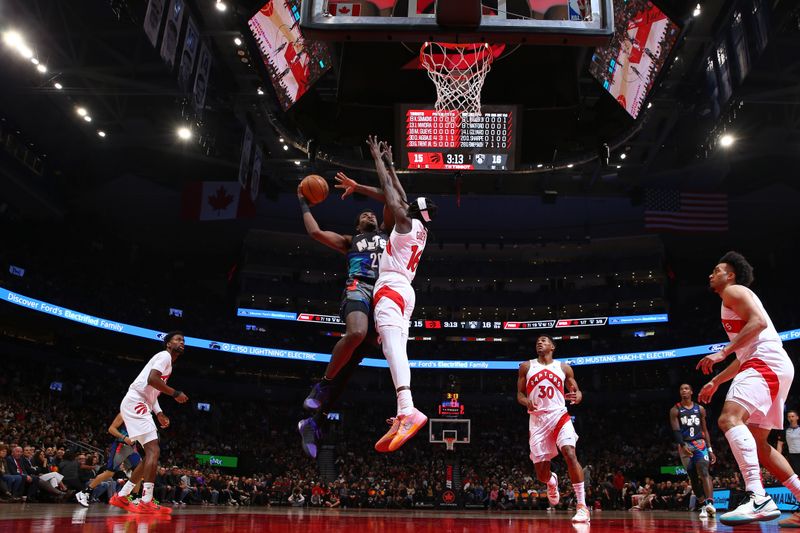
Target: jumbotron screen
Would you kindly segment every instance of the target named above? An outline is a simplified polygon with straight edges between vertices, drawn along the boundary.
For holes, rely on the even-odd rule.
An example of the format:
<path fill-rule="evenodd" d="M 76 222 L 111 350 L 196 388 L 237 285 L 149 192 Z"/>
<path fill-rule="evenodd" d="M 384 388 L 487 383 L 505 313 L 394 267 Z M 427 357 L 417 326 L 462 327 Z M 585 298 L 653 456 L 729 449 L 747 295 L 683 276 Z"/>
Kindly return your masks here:
<path fill-rule="evenodd" d="M 412 170 L 498 171 L 515 169 L 517 132 L 520 128 L 520 114 L 518 105 L 483 105 L 481 114 L 446 111 L 437 112 L 430 106 L 414 104 L 399 104 L 397 108 L 397 144 L 400 148 L 400 167 Z"/>
<path fill-rule="evenodd" d="M 648 0 L 630 0 L 625 2 L 614 2 L 616 32 L 609 45 L 595 50 L 590 66 L 590 72 L 632 117 L 636 118 L 653 85 L 655 78 L 662 69 L 681 29 L 657 7 Z"/>

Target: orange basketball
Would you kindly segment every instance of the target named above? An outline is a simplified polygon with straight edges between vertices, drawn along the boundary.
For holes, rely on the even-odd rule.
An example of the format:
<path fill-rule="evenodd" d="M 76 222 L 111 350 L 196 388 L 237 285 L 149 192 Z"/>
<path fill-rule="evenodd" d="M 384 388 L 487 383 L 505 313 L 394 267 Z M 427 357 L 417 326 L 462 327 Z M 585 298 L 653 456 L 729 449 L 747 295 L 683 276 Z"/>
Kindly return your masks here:
<path fill-rule="evenodd" d="M 312 174 L 307 176 L 302 180 L 300 185 L 301 193 L 310 204 L 317 204 L 325 200 L 329 192 L 329 187 L 325 179 L 321 176 Z"/>

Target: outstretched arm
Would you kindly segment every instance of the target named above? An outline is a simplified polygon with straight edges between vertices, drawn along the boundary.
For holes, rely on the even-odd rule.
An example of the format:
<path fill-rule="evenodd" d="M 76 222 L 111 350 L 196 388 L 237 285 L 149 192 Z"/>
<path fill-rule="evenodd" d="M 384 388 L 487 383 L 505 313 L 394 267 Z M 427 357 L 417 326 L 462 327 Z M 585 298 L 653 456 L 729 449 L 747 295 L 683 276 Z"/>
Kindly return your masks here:
<path fill-rule="evenodd" d="M 565 399 L 573 405 L 579 404 L 582 400 L 582 394 L 575 379 L 573 369 L 568 365 L 564 363 L 561 363 L 561 367 L 566 377 L 566 387 L 569 392 L 565 395 Z"/>
<path fill-rule="evenodd" d="M 297 191 L 303 218 L 304 225 L 307 232 L 313 239 L 341 253 L 346 254 L 350 248 L 352 237 L 343 235 L 330 231 L 321 230 L 310 209 L 307 202 L 302 194 L 299 185 Z"/>
<path fill-rule="evenodd" d="M 381 149 L 382 157 L 391 178 L 392 183 L 400 195 L 402 200 L 407 204 L 408 204 L 407 196 L 402 186 L 396 173 L 392 153 L 392 147 L 387 143 L 382 143 Z"/>
<path fill-rule="evenodd" d="M 386 232 L 390 232 L 395 224 L 394 214 L 386 205 L 386 201 L 384 191 L 379 188 L 363 185 L 348 177 L 342 172 L 338 172 L 335 177 L 338 183 L 335 187 L 344 190 L 341 198 L 344 199 L 355 192 L 384 203 L 383 214 L 383 221 L 380 227 Z"/>
<path fill-rule="evenodd" d="M 396 228 L 399 233 L 408 233 L 411 229 L 411 220 L 408 216 L 407 212 L 406 205 L 402 200 L 401 193 L 396 190 L 391 177 L 386 167 L 382 158 L 381 149 L 376 138 L 369 135 L 367 142 L 372 156 L 375 161 L 379 179 L 386 199 L 386 204 L 394 216 Z"/>

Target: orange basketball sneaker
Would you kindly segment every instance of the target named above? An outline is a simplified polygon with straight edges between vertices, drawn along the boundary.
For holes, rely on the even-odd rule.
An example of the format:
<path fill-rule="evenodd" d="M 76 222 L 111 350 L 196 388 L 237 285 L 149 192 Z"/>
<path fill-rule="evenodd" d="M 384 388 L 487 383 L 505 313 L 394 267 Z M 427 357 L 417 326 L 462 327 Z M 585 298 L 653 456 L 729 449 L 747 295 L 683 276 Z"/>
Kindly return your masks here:
<path fill-rule="evenodd" d="M 390 452 L 389 447 L 400 426 L 400 419 L 393 417 L 386 420 L 386 421 L 391 427 L 388 432 L 377 441 L 375 445 L 375 450 L 382 453 Z"/>
<path fill-rule="evenodd" d="M 397 417 L 399 421 L 399 427 L 394 437 L 387 448 L 389 452 L 395 451 L 405 444 L 409 440 L 427 423 L 428 417 L 415 408 L 410 415 L 400 415 Z"/>
<path fill-rule="evenodd" d="M 135 512 L 135 506 L 129 497 L 121 497 L 117 494 L 114 494 L 109 500 L 109 504 L 117 507 L 126 511 Z"/>
<path fill-rule="evenodd" d="M 149 502 L 143 502 L 140 498 L 136 503 L 134 507 L 133 512 L 140 514 L 161 515 L 169 515 L 172 513 L 172 509 L 160 505 L 156 500 L 152 500 Z"/>

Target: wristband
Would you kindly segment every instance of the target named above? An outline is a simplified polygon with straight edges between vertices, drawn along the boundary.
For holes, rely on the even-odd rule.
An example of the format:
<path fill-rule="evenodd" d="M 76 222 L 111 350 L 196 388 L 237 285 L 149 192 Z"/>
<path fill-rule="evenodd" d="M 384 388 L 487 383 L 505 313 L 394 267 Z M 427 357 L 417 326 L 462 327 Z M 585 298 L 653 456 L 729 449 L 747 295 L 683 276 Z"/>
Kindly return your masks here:
<path fill-rule="evenodd" d="M 173 398 L 177 398 L 181 393 L 182 395 L 182 391 L 175 389 L 172 395 Z"/>
<path fill-rule="evenodd" d="M 308 213 L 310 212 L 310 208 L 305 198 L 299 198 L 301 211 L 303 214 Z"/>
<path fill-rule="evenodd" d="M 708 452 L 711 453 L 713 453 L 713 450 L 711 446 L 708 447 Z"/>

